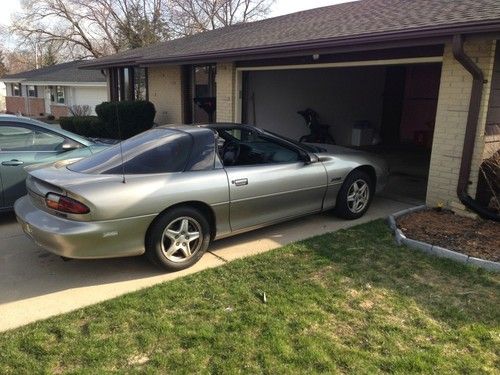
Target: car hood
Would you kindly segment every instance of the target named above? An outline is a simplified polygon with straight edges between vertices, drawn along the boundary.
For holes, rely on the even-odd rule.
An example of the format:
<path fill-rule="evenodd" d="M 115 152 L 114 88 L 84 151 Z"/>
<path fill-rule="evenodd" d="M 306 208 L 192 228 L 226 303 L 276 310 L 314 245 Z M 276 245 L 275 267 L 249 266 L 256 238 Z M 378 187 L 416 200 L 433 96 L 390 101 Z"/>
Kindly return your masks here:
<path fill-rule="evenodd" d="M 366 164 L 371 165 L 377 168 L 381 171 L 386 172 L 388 171 L 388 166 L 386 161 L 382 157 L 368 152 L 350 148 L 336 145 L 326 144 L 312 144 L 313 146 L 321 148 L 325 151 L 315 153 L 321 161 L 326 160 L 332 158 L 354 161 L 362 165 Z"/>
<path fill-rule="evenodd" d="M 311 143 L 307 143 L 309 144 L 316 147 L 324 150 L 325 151 L 315 152 L 315 153 L 319 155 L 324 154 L 331 154 L 335 156 L 344 155 L 370 155 L 370 154 L 364 151 L 359 150 L 346 147 L 337 145 L 327 144 Z"/>

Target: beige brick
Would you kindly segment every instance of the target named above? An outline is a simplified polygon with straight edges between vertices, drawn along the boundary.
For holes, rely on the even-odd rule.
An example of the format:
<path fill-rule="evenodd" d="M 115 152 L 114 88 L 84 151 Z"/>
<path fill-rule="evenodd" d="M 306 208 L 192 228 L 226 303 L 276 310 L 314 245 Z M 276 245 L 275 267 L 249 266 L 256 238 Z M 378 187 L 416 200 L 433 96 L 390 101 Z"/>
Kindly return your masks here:
<path fill-rule="evenodd" d="M 160 124 L 178 124 L 182 123 L 182 99 L 181 76 L 181 66 L 160 66 L 158 67 L 152 67 L 148 69 L 149 99 L 155 106 L 157 112 L 156 114 L 155 121 Z"/>
<path fill-rule="evenodd" d="M 217 73 L 216 77 L 217 83 L 217 122 L 234 122 L 235 120 L 234 106 L 235 76 L 235 68 L 233 63 L 219 63 L 217 66 Z"/>
<path fill-rule="evenodd" d="M 444 202 L 457 213 L 467 214 L 465 208 L 459 201 L 455 192 L 457 184 L 469 106 L 470 93 L 472 86 L 472 77 L 453 57 L 451 43 L 446 43 L 444 52 L 442 72 L 431 159 L 427 195 L 427 204 L 432 206 L 438 203 Z M 484 39 L 476 38 L 466 41 L 465 46 L 466 52 L 482 69 L 488 82 L 484 86 L 476 139 L 470 178 L 472 182 L 469 188 L 469 193 L 474 196 L 476 188 L 480 164 L 485 154 L 485 141 L 484 132 L 490 88 L 490 84 L 495 52 L 495 41 L 491 39 Z"/>

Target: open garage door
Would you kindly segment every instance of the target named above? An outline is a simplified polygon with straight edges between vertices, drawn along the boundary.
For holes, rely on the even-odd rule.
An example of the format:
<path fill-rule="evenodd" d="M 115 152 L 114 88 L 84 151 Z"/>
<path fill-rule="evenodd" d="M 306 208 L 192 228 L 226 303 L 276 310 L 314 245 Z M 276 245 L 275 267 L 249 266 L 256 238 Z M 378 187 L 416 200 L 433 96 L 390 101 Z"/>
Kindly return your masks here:
<path fill-rule="evenodd" d="M 425 61 L 420 63 L 410 62 L 400 64 L 304 68 L 278 67 L 260 67 L 256 69 L 240 69 L 239 76 L 242 91 L 240 107 L 241 121 L 298 140 L 309 132 L 303 117 L 296 112 L 310 108 L 317 112 L 321 123 L 329 125 L 329 132 L 337 145 L 365 150 L 382 155 L 389 163 L 392 171 L 391 180 L 385 193 L 392 198 L 413 203 L 423 202 L 425 198 L 441 72 L 441 62 Z"/>

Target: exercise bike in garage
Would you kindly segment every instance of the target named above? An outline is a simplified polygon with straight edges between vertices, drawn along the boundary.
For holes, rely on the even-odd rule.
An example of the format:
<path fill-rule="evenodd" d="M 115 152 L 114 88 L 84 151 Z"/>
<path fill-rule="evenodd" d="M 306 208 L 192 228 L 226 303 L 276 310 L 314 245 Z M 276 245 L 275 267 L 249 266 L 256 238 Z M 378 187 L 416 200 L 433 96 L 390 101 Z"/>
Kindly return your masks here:
<path fill-rule="evenodd" d="M 296 112 L 303 117 L 310 132 L 310 134 L 302 136 L 299 140 L 299 142 L 304 143 L 312 143 L 331 144 L 335 144 L 335 141 L 329 132 L 330 125 L 324 124 L 319 123 L 319 116 L 317 112 L 309 108 L 302 111 Z"/>

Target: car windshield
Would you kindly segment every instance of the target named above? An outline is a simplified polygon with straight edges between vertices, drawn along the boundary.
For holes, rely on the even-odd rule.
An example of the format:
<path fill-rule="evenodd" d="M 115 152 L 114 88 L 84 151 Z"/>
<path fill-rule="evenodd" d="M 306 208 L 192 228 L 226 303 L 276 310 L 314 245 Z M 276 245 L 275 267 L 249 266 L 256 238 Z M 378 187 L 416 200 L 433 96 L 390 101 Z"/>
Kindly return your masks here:
<path fill-rule="evenodd" d="M 184 170 L 188 160 L 192 146 L 192 139 L 190 135 L 180 131 L 168 129 L 152 129 L 122 142 L 96 154 L 72 164 L 67 167 L 70 170 L 81 173 L 96 174 L 145 174 L 179 172 Z"/>
<path fill-rule="evenodd" d="M 314 153 L 319 152 L 326 152 L 326 149 L 310 144 L 302 143 L 287 137 L 280 134 L 275 133 L 264 128 L 264 132 L 277 137 L 284 139 L 289 142 L 292 143 L 306 151 Z"/>

